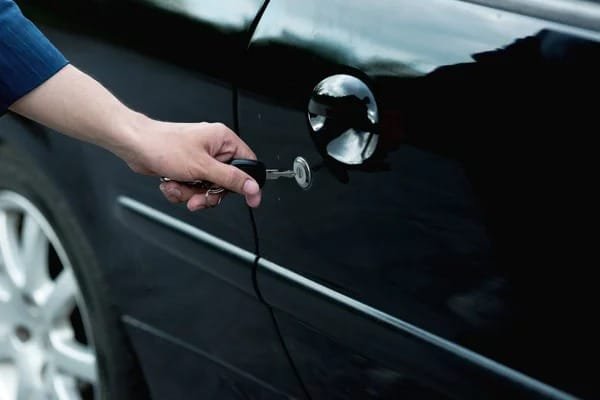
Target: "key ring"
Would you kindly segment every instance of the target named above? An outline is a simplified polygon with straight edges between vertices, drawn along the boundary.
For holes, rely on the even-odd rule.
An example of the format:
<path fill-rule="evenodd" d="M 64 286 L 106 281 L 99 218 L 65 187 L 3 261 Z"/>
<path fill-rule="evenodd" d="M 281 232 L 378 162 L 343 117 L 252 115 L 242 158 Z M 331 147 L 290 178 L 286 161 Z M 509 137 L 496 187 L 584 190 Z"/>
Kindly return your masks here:
<path fill-rule="evenodd" d="M 177 182 L 177 183 L 196 188 L 203 190 L 211 190 L 215 187 L 213 183 L 206 181 L 196 180 L 194 181 L 174 181 Z M 173 181 L 172 179 L 164 177 L 161 177 L 160 180 L 162 182 L 168 182 Z"/>
<path fill-rule="evenodd" d="M 219 194 L 223 193 L 225 190 L 224 188 L 216 186 L 214 186 L 206 190 L 206 195 Z"/>
<path fill-rule="evenodd" d="M 222 199 L 221 192 L 222 194 L 225 190 L 225 189 L 221 187 L 215 187 L 208 189 L 205 193 L 206 205 L 207 203 L 208 208 L 213 208 L 221 204 Z M 212 195 L 218 195 L 218 201 L 215 205 L 210 205 L 209 200 L 209 196 Z"/>

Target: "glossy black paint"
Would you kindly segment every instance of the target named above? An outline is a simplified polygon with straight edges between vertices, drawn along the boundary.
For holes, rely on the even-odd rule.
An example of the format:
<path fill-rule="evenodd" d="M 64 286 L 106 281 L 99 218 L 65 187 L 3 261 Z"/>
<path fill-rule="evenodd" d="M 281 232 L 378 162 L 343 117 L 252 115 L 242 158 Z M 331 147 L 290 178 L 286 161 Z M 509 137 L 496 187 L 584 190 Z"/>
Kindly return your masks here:
<path fill-rule="evenodd" d="M 189 346 L 172 337 L 167 336 L 133 320 L 127 319 L 129 332 L 132 338 L 145 348 L 169 348 L 167 352 L 149 352 L 145 360 L 149 372 L 148 379 L 154 382 L 161 382 L 153 394 L 154 398 L 161 399 L 207 398 L 212 399 L 288 399 L 289 395 L 272 386 L 269 381 L 257 381 L 255 377 L 240 370 L 235 371 L 239 374 L 232 379 L 231 374 L 235 367 L 228 365 L 206 353 L 199 352 L 197 348 Z M 266 361 L 265 367 L 272 368 Z"/>
<path fill-rule="evenodd" d="M 303 393 L 279 339 L 270 309 L 259 301 L 253 282 L 255 243 L 248 211 L 241 198 L 230 196 L 221 204 L 220 212 L 190 213 L 184 206 L 176 207 L 165 201 L 158 190 L 159 178 L 136 176 L 118 159 L 103 150 L 77 142 L 12 116 L 6 116 L 1 122 L 2 140 L 33 155 L 55 184 L 65 193 L 98 257 L 110 291 L 106 294 L 120 309 L 153 398 L 177 398 L 180 393 L 212 394 L 219 398 L 303 398 Z M 237 66 L 245 47 L 241 45 L 262 2 L 256 1 L 230 1 L 207 5 L 197 12 L 203 15 L 181 15 L 147 7 L 143 3 L 105 2 L 97 13 L 90 13 L 89 4 L 80 11 L 74 3 L 68 9 L 59 3 L 28 4 L 25 13 L 42 25 L 44 31 L 75 65 L 94 76 L 130 106 L 157 119 L 181 121 L 220 121 L 233 128 L 236 124 L 232 69 Z M 186 224 L 220 237 L 250 254 L 250 258 L 240 259 L 195 238 L 132 212 L 118 202 L 122 195 L 135 199 Z M 224 21 L 216 13 L 227 3 L 239 13 Z M 221 57 L 206 57 L 218 48 Z M 165 366 L 165 362 L 175 362 L 179 365 Z"/>
<path fill-rule="evenodd" d="M 303 384 L 312 398 L 514 398 L 598 396 L 593 369 L 586 367 L 598 357 L 597 332 L 590 323 L 596 314 L 592 268 L 597 264 L 592 232 L 595 225 L 595 103 L 581 94 L 598 92 L 599 52 L 594 33 L 454 0 L 306 1 L 272 0 L 264 10 L 262 0 L 230 0 L 217 2 L 109 1 L 87 2 L 21 2 L 33 19 L 57 27 L 46 31 L 75 64 L 95 75 L 129 105 L 156 118 L 182 121 L 219 120 L 238 130 L 269 167 L 290 168 L 295 156 L 304 156 L 313 167 L 314 185 L 305 193 L 291 180 L 272 182 L 265 189 L 263 206 L 255 213 L 260 239 L 256 243 L 247 210 L 240 199 L 230 195 L 218 209 L 195 214 L 167 204 L 156 189 L 157 179 L 134 176 L 113 156 L 11 116 L 0 120 L 0 139 L 31 153 L 69 199 L 100 259 L 106 277 L 155 398 L 177 398 L 196 394 L 217 398 L 304 398 Z M 340 72 L 356 76 L 371 88 L 379 109 L 379 141 L 376 153 L 362 165 L 350 166 L 331 160 L 311 137 L 307 108 L 315 84 Z M 270 260 L 338 292 L 529 375 L 535 382 L 448 349 L 303 286 L 266 268 Z M 258 265 L 122 206 L 120 196 L 128 197 L 229 242 L 248 253 L 261 253 Z"/>
<path fill-rule="evenodd" d="M 206 73 L 206 77 L 216 78 L 229 85 L 239 68 L 240 56 L 244 51 L 253 28 L 253 21 L 262 9 L 263 0 L 230 0 L 218 2 L 205 2 L 157 0 L 99 0 L 95 1 L 57 0 L 42 1 L 36 0 L 22 0 L 18 2 L 28 17 L 79 34 L 83 34 L 124 47 L 133 51 L 184 67 L 193 71 Z"/>
<path fill-rule="evenodd" d="M 256 212 L 261 256 L 337 291 L 475 351 L 555 387 L 578 396 L 597 396 L 595 378 L 586 365 L 598 356 L 597 332 L 590 320 L 595 311 L 589 263 L 596 258 L 589 219 L 593 212 L 594 146 L 595 106 L 580 91 L 597 89 L 600 52 L 596 34 L 535 19 L 462 2 L 443 1 L 379 1 L 376 6 L 360 1 L 280 1 L 270 3 L 251 41 L 239 106 L 240 132 L 267 165 L 286 167 L 298 155 L 305 157 L 315 171 L 312 189 L 306 193 L 285 182 L 265 192 L 264 205 Z M 361 338 L 345 335 L 364 322 L 333 318 L 343 313 L 343 305 L 321 317 L 310 292 L 297 293 L 286 279 L 270 279 L 268 271 L 258 268 L 259 289 L 275 310 L 292 356 L 313 398 L 344 397 L 343 386 L 332 382 L 361 382 L 370 370 L 385 367 L 405 376 L 408 360 L 384 361 L 383 355 L 399 357 L 412 350 L 401 331 L 385 350 L 373 351 Z M 311 91 L 323 78 L 340 73 L 354 74 L 372 87 L 381 116 L 381 137 L 376 156 L 364 165 L 349 167 L 323 156 L 310 137 L 307 114 Z M 432 347 L 418 358 L 436 372 L 409 368 L 423 387 L 452 375 L 452 367 L 439 362 L 438 348 Z M 501 391 L 486 392 L 465 372 L 443 390 L 446 395 L 460 397 L 505 397 Z M 374 383 L 372 397 L 395 392 L 396 380 Z M 368 358 L 361 368 L 340 370 L 343 359 Z M 314 340 L 329 343 L 332 357 L 321 357 L 323 349 L 312 346 Z M 380 341 L 375 322 L 371 321 L 374 342 Z"/>

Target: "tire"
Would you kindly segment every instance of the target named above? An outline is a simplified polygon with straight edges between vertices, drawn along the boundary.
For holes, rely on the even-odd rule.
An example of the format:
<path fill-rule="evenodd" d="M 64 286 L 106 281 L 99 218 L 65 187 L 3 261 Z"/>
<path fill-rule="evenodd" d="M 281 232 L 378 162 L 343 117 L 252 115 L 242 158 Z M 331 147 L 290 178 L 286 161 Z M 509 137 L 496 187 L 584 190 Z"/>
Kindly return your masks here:
<path fill-rule="evenodd" d="M 73 399 L 145 399 L 149 397 L 141 372 L 122 325 L 116 308 L 110 301 L 109 289 L 106 284 L 96 257 L 66 200 L 35 163 L 7 145 L 0 143 L 0 227 L 6 225 L 4 237 L 0 231 L 0 244 L 5 237 L 5 254 L 0 251 L 0 362 L 5 357 L 5 369 L 23 378 L 15 387 L 25 391 L 32 390 L 37 394 L 44 393 L 51 398 L 57 397 L 57 390 L 69 390 Z M 66 361 L 55 355 L 62 342 L 89 355 L 82 368 L 67 357 Z M 57 312 L 50 306 L 51 288 L 68 286 L 69 276 L 76 289 L 56 291 L 56 293 L 74 293 Z M 26 250 L 44 248 L 43 240 L 24 239 L 38 236 L 33 235 L 26 236 L 25 231 L 37 233 L 36 224 L 47 240 L 46 251 Z M 10 258 L 10 244 L 18 241 L 20 245 L 14 246 L 17 257 Z M 22 273 L 18 271 L 38 271 L 37 265 L 47 266 L 47 271 Z M 31 287 L 36 289 L 19 289 L 18 282 Z M 65 311 L 71 305 L 74 311 Z M 3 373 L 0 369 L 0 387 Z M 31 256 L 38 253 L 41 258 Z"/>

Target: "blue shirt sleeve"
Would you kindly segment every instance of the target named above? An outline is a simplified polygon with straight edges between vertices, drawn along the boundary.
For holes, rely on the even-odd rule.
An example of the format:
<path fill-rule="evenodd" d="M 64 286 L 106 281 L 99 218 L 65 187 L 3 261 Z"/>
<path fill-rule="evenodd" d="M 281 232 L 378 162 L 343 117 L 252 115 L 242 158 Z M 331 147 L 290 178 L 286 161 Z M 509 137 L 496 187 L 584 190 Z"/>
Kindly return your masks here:
<path fill-rule="evenodd" d="M 44 82 L 65 66 L 68 62 L 65 58 L 35 26 L 32 22 L 25 18 L 16 4 L 11 0 L 0 0 L 0 116 L 16 101 Z"/>

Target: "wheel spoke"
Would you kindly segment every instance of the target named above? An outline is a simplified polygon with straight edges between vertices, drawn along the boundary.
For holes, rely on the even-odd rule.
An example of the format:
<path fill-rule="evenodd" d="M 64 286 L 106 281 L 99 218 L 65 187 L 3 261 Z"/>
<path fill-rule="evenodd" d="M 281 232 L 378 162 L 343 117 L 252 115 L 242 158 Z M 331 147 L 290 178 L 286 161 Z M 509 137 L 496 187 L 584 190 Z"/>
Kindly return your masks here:
<path fill-rule="evenodd" d="M 57 400 L 72 400 L 79 399 L 80 395 L 78 390 L 77 385 L 74 379 L 67 377 L 59 376 L 55 376 L 52 380 L 52 389 L 53 398 Z"/>
<path fill-rule="evenodd" d="M 0 310 L 1 310 L 4 304 L 10 301 L 14 288 L 12 284 L 9 280 L 8 276 L 2 273 L 1 266 L 0 264 Z M 3 315 L 1 311 L 0 312 L 0 315 Z"/>
<path fill-rule="evenodd" d="M 97 381 L 96 359 L 95 355 L 91 349 L 77 342 L 71 338 L 63 338 L 55 336 L 51 341 L 51 358 L 56 368 L 60 371 L 68 375 L 79 378 L 85 382 L 94 383 Z"/>
<path fill-rule="evenodd" d="M 47 400 L 49 399 L 49 395 L 47 394 L 45 390 L 37 390 L 34 394 L 30 399 L 31 400 Z"/>
<path fill-rule="evenodd" d="M 67 317 L 71 311 L 75 304 L 75 296 L 77 292 L 77 285 L 73 273 L 70 269 L 65 269 L 60 273 L 48 295 L 46 300 L 42 305 L 42 315 L 50 322 L 54 321 L 62 317 Z"/>
<path fill-rule="evenodd" d="M 2 261 L 3 269 L 16 287 L 21 287 L 24 281 L 22 260 L 20 256 L 19 248 L 18 235 L 16 221 L 16 216 L 5 211 L 0 211 L 0 258 Z"/>
<path fill-rule="evenodd" d="M 29 400 L 35 398 L 35 394 L 36 390 L 34 386 L 25 375 L 21 375 L 18 377 L 17 388 L 17 393 L 16 400 Z"/>
<path fill-rule="evenodd" d="M 10 360 L 12 357 L 12 348 L 10 342 L 8 329 L 4 329 L 0 327 L 0 362 Z"/>
<path fill-rule="evenodd" d="M 18 193 L 0 190 L 0 365 L 12 365 L 15 373 L 12 399 L 23 400 L 43 400 L 50 398 L 61 400 L 75 400 L 80 398 L 80 384 L 84 383 L 94 389 L 98 383 L 97 359 L 92 345 L 83 344 L 76 340 L 74 323 L 70 316 L 77 304 L 81 307 L 82 316 L 87 315 L 84 302 L 80 303 L 79 288 L 66 252 L 51 225 L 33 203 Z M 5 375 L 0 372 L 0 399 L 4 393 L 2 379 Z M 49 342 L 44 341 L 43 337 L 49 337 Z M 32 343 L 20 344 L 19 340 Z"/>
<path fill-rule="evenodd" d="M 40 226 L 32 215 L 26 214 L 23 220 L 23 225 L 21 245 L 21 258 L 23 263 L 25 284 L 28 291 L 32 291 L 40 286 L 49 280 L 48 273 L 48 240 Z"/>
<path fill-rule="evenodd" d="M 0 395 L 5 396 L 0 398 L 5 399 L 11 399 L 11 400 L 16 398 L 17 385 L 18 377 L 18 373 L 15 366 L 9 363 L 0 363 Z"/>

